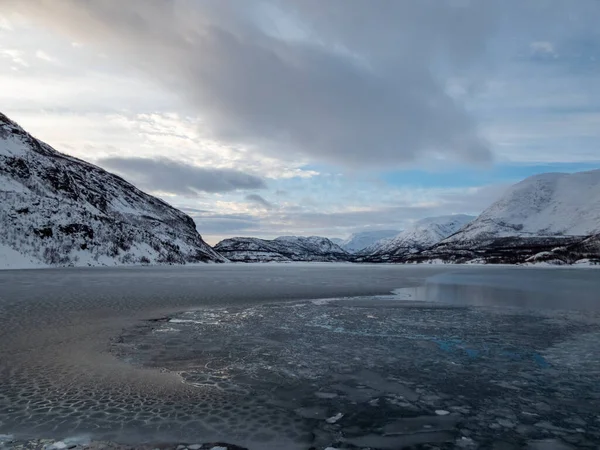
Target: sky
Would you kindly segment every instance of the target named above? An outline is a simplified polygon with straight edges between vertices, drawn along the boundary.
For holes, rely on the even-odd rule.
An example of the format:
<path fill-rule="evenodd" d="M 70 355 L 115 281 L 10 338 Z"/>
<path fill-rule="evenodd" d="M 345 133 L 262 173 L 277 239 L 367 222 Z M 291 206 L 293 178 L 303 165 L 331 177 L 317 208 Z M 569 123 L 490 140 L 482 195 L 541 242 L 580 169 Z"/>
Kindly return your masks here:
<path fill-rule="evenodd" d="M 421 218 L 458 213 L 479 214 L 513 184 L 530 175 L 551 171 L 570 172 L 600 168 L 600 0 L 127 0 L 0 0 L 0 111 L 58 150 L 84 159 L 117 174 L 193 216 L 203 237 L 212 244 L 231 236 L 275 237 L 288 234 L 345 237 L 354 232 L 383 229 L 404 229 Z"/>

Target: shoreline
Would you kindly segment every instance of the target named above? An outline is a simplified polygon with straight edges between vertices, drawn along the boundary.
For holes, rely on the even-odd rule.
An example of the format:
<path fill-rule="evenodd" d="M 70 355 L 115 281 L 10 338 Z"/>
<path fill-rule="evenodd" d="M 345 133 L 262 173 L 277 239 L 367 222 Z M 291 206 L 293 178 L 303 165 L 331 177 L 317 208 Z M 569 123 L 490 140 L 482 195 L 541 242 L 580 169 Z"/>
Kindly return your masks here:
<path fill-rule="evenodd" d="M 221 263 L 210 262 L 206 263 L 172 264 L 159 264 L 141 265 L 137 264 L 68 266 L 53 266 L 40 264 L 34 265 L 13 266 L 9 267 L 0 266 L 0 273 L 6 271 L 28 271 L 74 269 L 137 269 L 160 268 L 199 268 L 219 266 L 231 267 L 240 266 L 305 266 L 346 267 L 350 266 L 359 267 L 397 266 L 402 267 L 469 267 L 512 268 L 567 269 L 600 269 L 600 264 L 590 262 L 566 264 L 554 264 L 545 262 L 533 263 L 518 263 L 514 264 L 504 263 L 487 263 L 473 262 L 457 263 L 432 260 L 427 262 L 414 263 L 410 262 L 364 262 L 342 261 L 331 262 L 317 261 L 292 261 L 286 262 L 276 261 L 254 262 L 239 262 L 233 261 Z"/>

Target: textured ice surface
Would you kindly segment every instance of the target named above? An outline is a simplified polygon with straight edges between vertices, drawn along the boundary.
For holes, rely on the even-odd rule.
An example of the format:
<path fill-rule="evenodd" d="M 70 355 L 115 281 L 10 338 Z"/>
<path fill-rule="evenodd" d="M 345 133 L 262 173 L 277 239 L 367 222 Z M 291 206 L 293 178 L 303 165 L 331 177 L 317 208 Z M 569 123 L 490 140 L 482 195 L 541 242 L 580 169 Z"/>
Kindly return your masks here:
<path fill-rule="evenodd" d="M 89 435 L 94 440 L 140 443 L 165 442 L 227 442 L 257 449 L 345 448 L 369 442 L 384 446 L 427 441 L 443 449 L 472 443 L 488 449 L 498 439 L 520 449 L 529 442 L 561 441 L 575 447 L 592 448 L 600 440 L 598 362 L 593 342 L 600 331 L 597 312 L 532 311 L 501 306 L 507 304 L 539 305 L 546 294 L 552 307 L 562 294 L 562 307 L 578 307 L 577 298 L 599 291 L 599 281 L 595 271 L 576 271 L 453 267 L 442 290 L 404 289 L 404 302 L 378 296 L 398 287 L 427 286 L 426 278 L 449 269 L 437 267 L 302 265 L 287 266 L 217 265 L 189 268 L 80 269 L 0 272 L 0 434 L 14 434 L 17 439 L 38 437 L 62 440 L 67 436 Z M 478 306 L 427 303 L 430 294 L 438 300 Z M 307 298 L 333 298 L 314 304 Z M 343 414 L 333 425 L 325 419 Z M 435 410 L 449 411 L 447 416 L 436 415 Z"/>
<path fill-rule="evenodd" d="M 265 428 L 262 432 L 276 440 L 290 432 L 286 422 L 296 416 L 314 437 L 310 444 L 325 446 L 341 442 L 351 445 L 384 449 L 429 443 L 451 443 L 464 432 L 482 444 L 500 438 L 522 445 L 529 436 L 518 434 L 516 427 L 518 423 L 544 420 L 561 429 L 576 430 L 567 420 L 578 416 L 596 434 L 599 430 L 595 417 L 600 391 L 597 377 L 600 361 L 589 353 L 590 336 L 600 331 L 599 325 L 569 313 L 538 313 L 524 310 L 446 306 L 438 304 L 384 300 L 381 296 L 288 304 L 202 309 L 181 314 L 158 326 L 132 330 L 112 350 L 139 365 L 161 368 L 178 373 L 185 382 L 207 392 L 218 393 L 236 405 L 229 417 L 236 417 L 240 408 L 246 408 L 258 417 L 265 411 L 276 411 L 279 426 L 258 420 Z M 585 369 L 572 376 L 573 360 L 581 359 Z M 532 437 L 544 437 L 543 427 L 533 428 Z M 180 331 L 166 333 L 163 329 Z"/>

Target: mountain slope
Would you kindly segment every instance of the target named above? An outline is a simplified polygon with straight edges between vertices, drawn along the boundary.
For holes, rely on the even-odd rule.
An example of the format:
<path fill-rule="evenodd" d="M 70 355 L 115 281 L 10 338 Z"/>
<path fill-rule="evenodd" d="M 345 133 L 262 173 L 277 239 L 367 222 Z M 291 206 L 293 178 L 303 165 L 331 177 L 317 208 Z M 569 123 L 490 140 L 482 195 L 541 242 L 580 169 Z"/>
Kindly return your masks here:
<path fill-rule="evenodd" d="M 467 262 L 520 264 L 533 263 L 571 264 L 580 261 L 600 261 L 600 251 L 598 233 L 600 229 L 600 170 L 569 174 L 561 173 L 548 173 L 529 177 L 511 187 L 504 196 L 489 207 L 475 220 L 456 233 L 433 247 L 418 254 L 405 258 L 405 262 L 420 262 L 439 261 L 460 263 Z"/>
<path fill-rule="evenodd" d="M 385 240 L 374 246 L 367 249 L 361 253 L 361 260 L 377 262 L 378 261 L 394 261 L 407 255 L 420 252 L 431 247 L 459 230 L 474 219 L 474 216 L 462 215 L 452 215 L 427 218 L 419 221 L 412 227 L 400 233 L 393 238 Z"/>
<path fill-rule="evenodd" d="M 397 230 L 378 230 L 374 231 L 366 231 L 352 234 L 350 237 L 338 244 L 349 253 L 356 253 L 374 245 L 379 241 L 391 238 L 397 235 L 401 232 Z"/>
<path fill-rule="evenodd" d="M 486 239 L 504 237 L 580 236 L 589 235 L 600 230 L 600 170 L 569 174 L 563 173 L 549 173 L 532 176 L 511 187 L 502 197 L 488 208 L 475 220 L 454 236 L 450 237 L 446 242 L 459 242 L 480 241 Z"/>
<path fill-rule="evenodd" d="M 18 267 L 23 265 L 13 257 L 15 250 L 32 264 L 67 266 L 72 265 L 104 265 L 154 263 L 222 262 L 226 261 L 206 244 L 196 230 L 194 221 L 188 216 L 164 202 L 141 191 L 121 178 L 93 165 L 58 152 L 46 144 L 36 139 L 4 115 L 0 113 L 0 260 L 8 261 L 5 266 Z"/>
<path fill-rule="evenodd" d="M 270 240 L 254 238 L 237 237 L 223 240 L 215 246 L 215 250 L 231 261 L 244 262 L 267 262 L 314 261 L 332 262 L 339 261 L 347 261 L 350 255 L 327 238 L 314 236 L 308 237 L 285 236 Z"/>

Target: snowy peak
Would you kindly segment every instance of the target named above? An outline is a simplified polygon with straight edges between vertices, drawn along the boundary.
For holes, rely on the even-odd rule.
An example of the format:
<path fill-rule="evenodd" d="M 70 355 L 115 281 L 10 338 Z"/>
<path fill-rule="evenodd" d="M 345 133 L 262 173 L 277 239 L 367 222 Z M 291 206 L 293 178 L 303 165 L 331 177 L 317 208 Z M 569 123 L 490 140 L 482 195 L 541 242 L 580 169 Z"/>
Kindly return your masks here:
<path fill-rule="evenodd" d="M 298 261 L 345 261 L 349 259 L 348 253 L 328 239 L 316 236 L 307 237 L 291 236 L 284 236 L 271 240 L 265 240 L 256 238 L 238 237 L 223 240 L 215 246 L 215 250 L 231 261 L 246 262 L 270 262 L 277 261 L 281 262 Z"/>
<path fill-rule="evenodd" d="M 450 238 L 447 242 L 464 241 L 474 241 L 493 238 L 510 237 L 584 236 L 600 231 L 600 169 L 570 174 L 562 173 L 549 173 L 532 176 L 514 185 L 497 201 L 488 208 L 474 221 L 458 234 Z"/>
<path fill-rule="evenodd" d="M 341 247 L 334 243 L 329 239 L 324 237 L 314 236 L 305 237 L 299 236 L 281 236 L 273 240 L 277 242 L 300 247 L 316 254 L 334 254 L 345 255 L 346 253 Z"/>
<path fill-rule="evenodd" d="M 361 255 L 366 255 L 367 259 L 375 258 L 388 259 L 412 253 L 416 253 L 431 247 L 459 230 L 475 218 L 471 216 L 459 214 L 457 215 L 442 216 L 423 219 L 419 221 L 413 226 L 402 232 L 393 238 L 385 240 L 374 246 L 365 250 Z"/>
<path fill-rule="evenodd" d="M 377 230 L 373 231 L 367 231 L 355 233 L 345 240 L 338 243 L 345 250 L 350 253 L 356 253 L 374 245 L 379 241 L 391 238 L 399 234 L 401 232 L 397 230 Z"/>
<path fill-rule="evenodd" d="M 146 194 L 121 178 L 84 161 L 62 154 L 32 136 L 3 114 L 0 114 L 0 260 L 15 260 L 14 251 L 18 252 L 34 265 L 104 265 L 154 263 L 179 263 L 209 261 L 226 261 L 203 241 L 190 217 L 159 199 Z"/>

